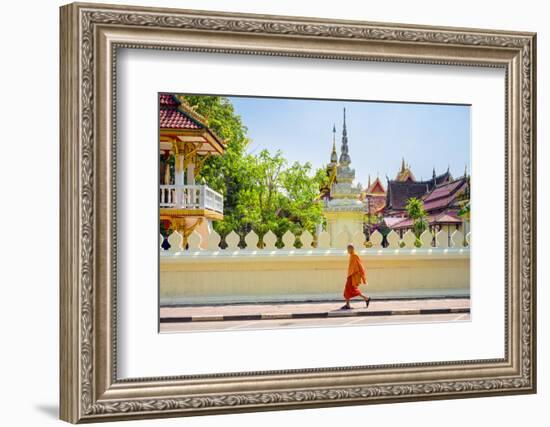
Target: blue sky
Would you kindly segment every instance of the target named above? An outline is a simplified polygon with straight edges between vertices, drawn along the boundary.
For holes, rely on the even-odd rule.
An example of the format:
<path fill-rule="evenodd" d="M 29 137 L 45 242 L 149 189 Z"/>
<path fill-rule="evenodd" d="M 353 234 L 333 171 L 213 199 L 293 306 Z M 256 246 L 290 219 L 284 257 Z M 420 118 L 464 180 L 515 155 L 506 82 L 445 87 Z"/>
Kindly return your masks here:
<path fill-rule="evenodd" d="M 273 152 L 280 149 L 289 161 L 311 162 L 315 169 L 329 162 L 333 136 L 332 129 L 336 124 L 336 142 L 338 154 L 340 150 L 343 116 L 345 106 L 349 149 L 352 161 L 351 167 L 356 170 L 356 181 L 366 186 L 369 173 L 373 180 L 378 174 L 385 185 L 385 175 L 394 178 L 404 157 L 418 180 L 431 178 L 433 166 L 438 174 L 444 172 L 448 166 L 455 177 L 463 174 L 466 165 L 470 172 L 470 107 L 461 105 L 423 104 L 321 100 L 309 100 L 277 98 L 229 97 L 248 130 L 251 141 L 249 148 L 250 153 L 258 153 L 265 148 Z"/>

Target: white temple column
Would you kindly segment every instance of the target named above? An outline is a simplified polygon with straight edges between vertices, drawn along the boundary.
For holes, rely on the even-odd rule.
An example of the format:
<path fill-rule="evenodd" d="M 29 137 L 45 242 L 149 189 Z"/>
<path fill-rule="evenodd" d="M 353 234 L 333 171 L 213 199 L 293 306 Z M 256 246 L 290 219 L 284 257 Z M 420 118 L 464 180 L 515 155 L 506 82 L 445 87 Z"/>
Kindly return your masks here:
<path fill-rule="evenodd" d="M 171 181 L 171 176 L 170 165 L 167 158 L 164 164 L 164 169 L 165 167 L 164 174 L 164 185 L 170 185 Z"/>
<path fill-rule="evenodd" d="M 175 195 L 175 201 L 177 207 L 184 207 L 184 201 L 185 195 L 183 189 L 180 187 L 184 185 L 184 157 L 183 153 L 178 153 L 175 157 L 175 178 L 174 182 L 176 186 Z"/>
<path fill-rule="evenodd" d="M 195 183 L 195 175 L 194 171 L 195 167 L 194 163 L 190 162 L 187 167 L 187 184 L 190 185 L 194 185 Z"/>
<path fill-rule="evenodd" d="M 175 155 L 175 185 L 178 186 L 184 185 L 184 154 L 180 153 Z"/>

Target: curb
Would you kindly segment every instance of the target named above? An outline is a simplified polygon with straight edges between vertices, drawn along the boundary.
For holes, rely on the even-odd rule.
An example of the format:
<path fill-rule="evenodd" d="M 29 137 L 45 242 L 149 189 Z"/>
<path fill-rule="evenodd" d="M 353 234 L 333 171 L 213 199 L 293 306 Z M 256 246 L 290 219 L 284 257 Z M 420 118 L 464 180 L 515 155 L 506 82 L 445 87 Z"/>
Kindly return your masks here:
<path fill-rule="evenodd" d="M 268 301 L 245 301 L 223 302 L 186 303 L 165 303 L 160 305 L 161 308 L 175 308 L 198 307 L 231 306 L 248 305 L 252 304 L 259 305 L 270 305 L 275 304 L 279 305 L 290 304 L 305 304 L 328 303 L 333 303 L 337 304 L 342 302 L 342 298 L 330 298 L 328 299 L 302 300 Z M 411 296 L 391 297 L 377 296 L 372 298 L 372 302 L 403 301 L 418 301 L 441 300 L 455 300 L 459 299 L 470 300 L 470 295 L 441 295 L 439 296 Z"/>
<path fill-rule="evenodd" d="M 355 309 L 356 310 L 344 311 L 339 310 L 324 312 L 319 312 L 256 314 L 244 315 L 225 315 L 198 316 L 166 317 L 160 318 L 160 323 L 208 322 L 217 321 L 242 321 L 265 320 L 292 319 L 334 318 L 342 317 L 379 316 L 412 315 L 456 314 L 463 313 L 470 313 L 470 308 L 435 308 L 432 309 L 385 310 L 369 311 L 365 309 L 361 310 Z"/>

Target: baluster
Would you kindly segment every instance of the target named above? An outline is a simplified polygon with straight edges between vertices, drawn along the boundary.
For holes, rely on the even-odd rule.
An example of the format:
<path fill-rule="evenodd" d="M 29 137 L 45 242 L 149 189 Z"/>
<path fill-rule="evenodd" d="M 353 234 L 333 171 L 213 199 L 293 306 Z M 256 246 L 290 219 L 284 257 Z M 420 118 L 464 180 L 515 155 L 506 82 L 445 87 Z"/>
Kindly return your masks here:
<path fill-rule="evenodd" d="M 208 199 L 207 188 L 204 184 L 203 186 L 201 186 L 199 191 L 200 195 L 200 201 L 201 209 L 204 209 L 209 208 Z"/>
<path fill-rule="evenodd" d="M 189 191 L 190 191 L 188 186 L 184 186 L 181 190 L 182 194 L 182 204 L 184 208 L 188 208 L 189 206 Z"/>

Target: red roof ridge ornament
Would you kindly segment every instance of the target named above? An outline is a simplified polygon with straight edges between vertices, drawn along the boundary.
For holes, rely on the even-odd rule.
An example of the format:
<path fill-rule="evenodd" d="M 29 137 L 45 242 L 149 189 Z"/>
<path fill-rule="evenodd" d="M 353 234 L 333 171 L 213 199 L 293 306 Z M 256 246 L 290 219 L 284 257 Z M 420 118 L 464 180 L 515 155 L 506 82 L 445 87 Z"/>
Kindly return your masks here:
<path fill-rule="evenodd" d="M 175 93 L 175 97 L 179 103 L 178 109 L 182 112 L 187 114 L 191 116 L 191 118 L 197 121 L 202 125 L 206 127 L 208 126 L 208 119 L 196 111 L 194 106 L 192 106 L 185 100 L 184 95 L 176 94 Z"/>

